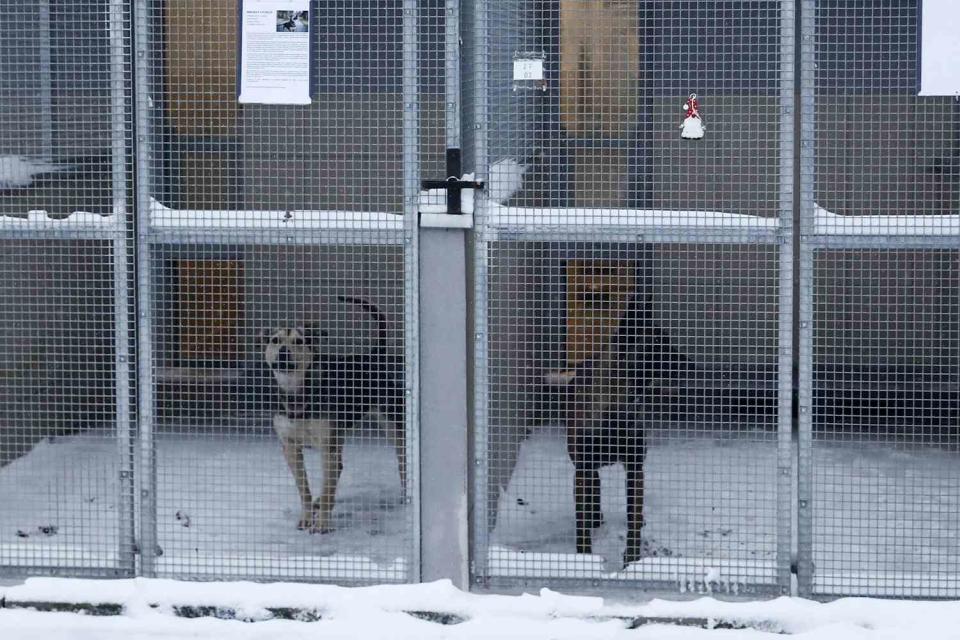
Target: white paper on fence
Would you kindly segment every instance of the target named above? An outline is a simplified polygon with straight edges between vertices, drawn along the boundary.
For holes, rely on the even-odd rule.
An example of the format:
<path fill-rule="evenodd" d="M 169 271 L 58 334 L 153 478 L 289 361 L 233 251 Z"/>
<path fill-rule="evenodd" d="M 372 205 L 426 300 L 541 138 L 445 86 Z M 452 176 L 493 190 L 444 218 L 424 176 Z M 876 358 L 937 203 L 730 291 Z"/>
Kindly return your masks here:
<path fill-rule="evenodd" d="M 241 15 L 240 103 L 288 104 L 310 104 L 309 27 L 309 0 L 243 0 L 240 7 Z"/>
<path fill-rule="evenodd" d="M 956 64 L 960 56 L 960 37 L 958 37 L 958 25 L 960 25 L 960 4 L 955 0 L 923 0 L 922 6 L 921 41 L 921 67 L 920 72 L 921 82 L 919 96 L 960 96 L 960 65 Z"/>
<path fill-rule="evenodd" d="M 544 71 L 544 63 L 543 59 L 537 58 L 515 58 L 513 64 L 513 79 L 519 81 L 536 81 L 543 80 L 545 76 Z"/>

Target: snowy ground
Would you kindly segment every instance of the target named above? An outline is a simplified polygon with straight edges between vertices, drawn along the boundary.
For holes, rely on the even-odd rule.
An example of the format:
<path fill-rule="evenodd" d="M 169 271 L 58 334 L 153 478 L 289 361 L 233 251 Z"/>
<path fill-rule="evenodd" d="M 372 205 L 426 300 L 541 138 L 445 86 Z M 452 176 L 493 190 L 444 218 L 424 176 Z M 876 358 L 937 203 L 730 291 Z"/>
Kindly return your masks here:
<path fill-rule="evenodd" d="M 568 459 L 564 438 L 554 430 L 533 435 L 522 447 L 513 479 L 500 502 L 498 525 L 491 536 L 490 571 L 492 575 L 515 576 L 668 580 L 678 591 L 707 590 L 739 591 L 741 584 L 772 584 L 775 580 L 776 540 L 776 444 L 769 436 L 760 434 L 752 438 L 715 440 L 703 437 L 652 442 L 645 463 L 645 537 L 658 557 L 649 557 L 621 572 L 619 561 L 624 550 L 626 522 L 625 477 L 621 466 L 607 467 L 601 471 L 603 524 L 594 534 L 594 556 L 570 554 L 574 547 L 573 468 Z"/>
<path fill-rule="evenodd" d="M 534 435 L 523 444 L 513 480 L 500 502 L 498 525 L 490 536 L 487 570 L 492 576 L 542 578 L 657 580 L 676 593 L 742 593 L 745 586 L 774 584 L 778 543 L 776 442 L 765 434 L 738 433 L 738 437 L 662 437 L 651 442 L 646 465 L 645 536 L 659 553 L 621 571 L 617 562 L 624 545 L 625 513 L 622 469 L 613 466 L 602 471 L 605 523 L 594 535 L 595 556 L 574 555 L 572 472 L 560 433 L 547 430 Z M 388 446 L 369 441 L 348 443 L 335 514 L 336 532 L 316 536 L 295 530 L 298 498 L 274 437 L 204 436 L 158 438 L 158 538 L 164 554 L 157 559 L 161 576 L 382 581 L 406 581 L 411 568 L 413 509 L 401 500 L 394 451 Z M 815 586 L 819 593 L 960 597 L 960 455 L 927 448 L 818 443 L 815 447 L 814 540 Z M 119 530 L 117 446 L 111 439 L 78 435 L 45 443 L 0 471 L 0 565 L 115 567 Z M 308 463 L 313 476 L 319 471 L 319 457 L 308 451 Z"/>
<path fill-rule="evenodd" d="M 157 500 L 158 542 L 163 552 L 156 562 L 160 575 L 295 578 L 321 576 L 330 580 L 357 578 L 377 582 L 407 580 L 411 541 L 411 511 L 401 498 L 394 450 L 386 445 L 349 443 L 344 450 L 344 470 L 334 513 L 336 532 L 316 536 L 296 529 L 300 502 L 276 438 L 225 436 L 157 438 Z M 13 496 L 0 510 L 0 564 L 58 565 L 96 567 L 116 566 L 119 529 L 117 445 L 111 439 L 77 435 L 42 444 L 25 457 L 0 470 L 0 495 Z M 319 455 L 308 449 L 305 457 L 313 478 L 319 475 Z"/>
<path fill-rule="evenodd" d="M 220 640 L 291 640 L 299 638 L 403 639 L 596 640 L 632 639 L 693 640 L 708 637 L 730 640 L 752 640 L 792 634 L 807 640 L 935 640 L 959 637 L 960 603 L 845 599 L 826 604 L 790 598 L 750 602 L 724 602 L 709 598 L 687 601 L 655 600 L 645 603 L 566 595 L 547 590 L 516 596 L 465 594 L 444 581 L 430 584 L 355 588 L 295 584 L 195 583 L 140 579 L 99 582 L 61 579 L 31 579 L 25 584 L 0 589 L 0 595 L 8 607 L 40 602 L 109 603 L 122 606 L 118 615 L 102 617 L 72 613 L 53 613 L 0 607 L 0 632 L 5 640 L 161 640 L 177 638 Z M 303 621 L 283 619 L 282 607 L 296 608 Z M 191 606 L 206 617 L 185 619 L 183 606 Z"/>

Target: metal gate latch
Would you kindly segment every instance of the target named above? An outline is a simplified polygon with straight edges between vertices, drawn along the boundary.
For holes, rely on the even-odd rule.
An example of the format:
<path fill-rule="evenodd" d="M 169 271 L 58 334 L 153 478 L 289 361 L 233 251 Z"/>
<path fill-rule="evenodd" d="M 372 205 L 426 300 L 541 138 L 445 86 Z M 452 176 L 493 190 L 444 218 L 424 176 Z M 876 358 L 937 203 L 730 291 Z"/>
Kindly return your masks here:
<path fill-rule="evenodd" d="M 484 188 L 484 181 L 462 180 L 462 163 L 461 148 L 447 148 L 446 153 L 446 172 L 449 177 L 444 180 L 423 180 L 420 186 L 424 189 L 446 189 L 447 214 L 457 215 L 462 214 L 462 204 L 461 193 L 463 189 L 475 189 L 479 190 Z"/>

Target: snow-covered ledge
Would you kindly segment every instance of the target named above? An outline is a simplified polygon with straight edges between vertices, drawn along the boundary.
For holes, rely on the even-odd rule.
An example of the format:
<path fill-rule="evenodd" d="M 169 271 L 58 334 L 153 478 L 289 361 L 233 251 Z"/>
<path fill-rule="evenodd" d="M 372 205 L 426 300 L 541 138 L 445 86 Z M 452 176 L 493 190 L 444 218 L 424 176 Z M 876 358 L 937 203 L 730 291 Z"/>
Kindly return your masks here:
<path fill-rule="evenodd" d="M 852 216 L 835 214 L 815 204 L 815 218 L 814 233 L 820 235 L 898 235 L 921 236 L 943 236 L 960 235 L 960 215 L 912 215 Z"/>
<path fill-rule="evenodd" d="M 288 229 L 367 230 L 400 230 L 404 228 L 403 216 L 395 213 L 327 210 L 219 210 L 171 209 L 151 197 L 150 208 L 150 223 L 153 228 L 166 229 L 196 228 L 201 229 L 246 229 L 265 230 Z"/>
<path fill-rule="evenodd" d="M 657 209 L 570 208 L 540 208 L 510 207 L 491 203 L 486 219 L 487 224 L 494 226 L 523 225 L 552 226 L 624 227 L 689 228 L 762 229 L 776 230 L 780 223 L 778 217 L 764 217 L 724 212 Z"/>
<path fill-rule="evenodd" d="M 66 216 L 51 216 L 46 210 L 31 210 L 24 216 L 10 215 L 0 215 L 0 229 L 104 229 L 115 225 L 117 218 L 113 215 L 103 215 L 80 211 L 76 211 Z"/>
<path fill-rule="evenodd" d="M 659 209 L 565 208 L 539 208 L 511 207 L 491 203 L 485 221 L 491 226 L 527 225 L 550 226 L 671 228 L 751 230 L 776 230 L 780 225 L 779 217 L 765 217 L 727 212 Z M 815 204 L 814 233 L 821 235 L 884 235 L 945 236 L 960 235 L 960 215 L 890 216 L 852 216 L 838 215 Z"/>

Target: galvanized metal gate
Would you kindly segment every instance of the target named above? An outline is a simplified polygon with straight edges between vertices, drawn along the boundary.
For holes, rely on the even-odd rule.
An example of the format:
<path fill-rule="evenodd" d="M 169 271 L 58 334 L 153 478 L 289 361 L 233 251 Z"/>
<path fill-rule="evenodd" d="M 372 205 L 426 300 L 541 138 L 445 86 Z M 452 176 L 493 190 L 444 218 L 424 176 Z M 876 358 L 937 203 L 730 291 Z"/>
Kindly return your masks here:
<path fill-rule="evenodd" d="M 138 11 L 139 230 L 140 402 L 142 573 L 193 578 L 244 577 L 362 582 L 410 581 L 418 576 L 416 400 L 411 391 L 416 374 L 416 213 L 418 178 L 416 3 L 304 3 L 304 11 L 275 10 L 265 34 L 243 4 L 239 27 L 234 12 L 224 15 L 220 3 L 143 0 Z M 244 103 L 254 74 L 274 74 L 281 89 Z M 287 76 L 304 79 L 306 104 L 296 104 Z M 262 70 L 279 54 L 292 57 L 292 68 Z M 362 420 L 367 409 L 380 408 L 382 420 Z"/>
<path fill-rule="evenodd" d="M 864 7 L 834 0 L 803 2 L 803 100 L 801 160 L 800 346 L 799 579 L 802 594 L 817 596 L 856 595 L 953 598 L 960 594 L 960 562 L 955 544 L 960 532 L 960 467 L 957 453 L 960 442 L 960 185 L 957 171 L 960 143 L 960 107 L 954 97 L 919 97 L 921 3 L 869 3 Z"/>
<path fill-rule="evenodd" d="M 731 593 L 786 593 L 790 586 L 792 485 L 791 412 L 795 19 L 794 2 L 561 2 L 475 3 L 472 58 L 477 99 L 474 158 L 489 187 L 479 213 L 476 238 L 477 396 L 477 461 L 474 579 L 479 585 L 567 584 Z M 683 124 L 689 114 L 707 129 L 701 139 L 686 139 Z"/>
<path fill-rule="evenodd" d="M 0 1 L 0 259 L 1 369 L 0 398 L 0 568 L 4 573 L 103 576 L 130 576 L 134 570 L 132 355 L 135 350 L 133 323 L 130 314 L 133 200 L 131 186 L 133 117 L 130 108 L 131 59 L 130 6 L 124 2 L 24 4 Z"/>

